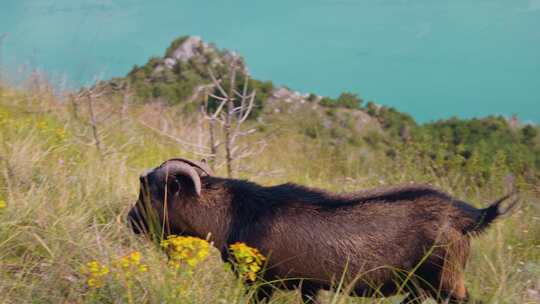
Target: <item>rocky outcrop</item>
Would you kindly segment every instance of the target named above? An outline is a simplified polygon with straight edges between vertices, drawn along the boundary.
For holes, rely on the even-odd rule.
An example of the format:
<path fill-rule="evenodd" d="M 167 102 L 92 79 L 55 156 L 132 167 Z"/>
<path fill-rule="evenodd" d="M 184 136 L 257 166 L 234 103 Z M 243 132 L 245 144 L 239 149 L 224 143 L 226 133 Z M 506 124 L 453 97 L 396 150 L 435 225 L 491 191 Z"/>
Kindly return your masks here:
<path fill-rule="evenodd" d="M 322 124 L 326 129 L 345 127 L 350 128 L 360 134 L 366 133 L 367 129 L 383 132 L 379 124 L 376 119 L 366 113 L 365 111 L 357 109 L 335 108 L 324 107 L 320 103 L 322 96 L 294 91 L 284 87 L 276 87 L 273 91 L 271 95 L 268 99 L 265 105 L 267 115 L 291 115 L 303 111 L 308 111 L 319 117 Z"/>
<path fill-rule="evenodd" d="M 190 36 L 172 52 L 171 57 L 165 59 L 165 63 L 172 62 L 176 63 L 178 61 L 186 62 L 191 58 L 198 55 L 201 56 L 203 51 L 208 49 L 208 45 L 202 41 L 201 37 L 194 36 Z"/>
<path fill-rule="evenodd" d="M 173 69 L 178 64 L 184 64 L 193 59 L 203 62 L 211 67 L 224 64 L 236 59 L 247 74 L 247 69 L 243 64 L 242 58 L 235 51 L 220 50 L 215 46 L 205 42 L 198 36 L 187 36 L 179 39 L 173 43 L 165 56 L 162 60 L 162 63 L 156 66 L 154 73 L 158 73 L 166 69 Z"/>

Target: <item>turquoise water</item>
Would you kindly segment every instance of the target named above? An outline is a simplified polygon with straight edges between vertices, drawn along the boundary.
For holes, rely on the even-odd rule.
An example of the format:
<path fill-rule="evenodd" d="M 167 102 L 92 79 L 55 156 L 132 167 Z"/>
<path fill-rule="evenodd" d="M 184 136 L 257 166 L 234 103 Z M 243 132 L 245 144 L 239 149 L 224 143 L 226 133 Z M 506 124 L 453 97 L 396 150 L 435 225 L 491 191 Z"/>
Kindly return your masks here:
<path fill-rule="evenodd" d="M 0 34 L 8 33 L 1 47 L 2 65 L 13 80 L 33 66 L 45 70 L 57 85 L 74 86 L 91 83 L 96 77 L 103 78 L 123 75 L 135 64 L 143 64 L 149 56 L 161 55 L 172 39 L 185 34 L 197 35 L 222 47 L 236 50 L 245 57 L 254 77 L 286 85 L 296 90 L 334 96 L 343 91 L 354 91 L 365 99 L 392 106 L 413 114 L 420 122 L 457 115 L 461 117 L 485 116 L 490 114 L 517 115 L 521 120 L 540 122 L 540 0 L 339 0 L 335 1 L 303 0 L 244 1 L 240 0 L 215 1 L 167 0 L 151 1 L 133 0 L 0 0 Z"/>

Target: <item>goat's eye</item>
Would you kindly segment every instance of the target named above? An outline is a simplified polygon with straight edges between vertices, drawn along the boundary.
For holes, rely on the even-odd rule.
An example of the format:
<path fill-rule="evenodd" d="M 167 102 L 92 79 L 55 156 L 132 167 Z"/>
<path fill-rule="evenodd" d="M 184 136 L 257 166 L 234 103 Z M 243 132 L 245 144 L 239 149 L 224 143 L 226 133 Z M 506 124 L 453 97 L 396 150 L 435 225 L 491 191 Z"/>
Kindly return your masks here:
<path fill-rule="evenodd" d="M 174 179 L 169 185 L 169 192 L 175 194 L 176 194 L 180 191 L 181 187 L 181 184 L 179 180 L 178 179 Z"/>

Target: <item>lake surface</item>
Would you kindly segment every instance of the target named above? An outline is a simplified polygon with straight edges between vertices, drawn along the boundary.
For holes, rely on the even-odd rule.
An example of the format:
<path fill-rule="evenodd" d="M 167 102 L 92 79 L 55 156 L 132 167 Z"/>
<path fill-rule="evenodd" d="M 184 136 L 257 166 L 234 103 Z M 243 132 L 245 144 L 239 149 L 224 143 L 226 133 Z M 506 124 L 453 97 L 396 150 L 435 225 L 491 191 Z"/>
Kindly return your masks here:
<path fill-rule="evenodd" d="M 58 86 L 77 86 L 91 83 L 97 77 L 104 79 L 125 74 L 135 64 L 143 64 L 150 56 L 162 55 L 173 38 L 184 35 L 197 35 L 221 47 L 235 50 L 245 57 L 254 78 L 274 81 L 299 91 L 334 96 L 343 91 L 353 91 L 365 99 L 392 106 L 410 113 L 421 122 L 453 116 L 466 117 L 483 116 L 491 114 L 516 115 L 523 121 L 540 122 L 540 0 L 338 0 L 334 1 L 308 0 L 249 1 L 245 0 L 209 1 L 173 0 L 0 0 L 0 34 L 8 33 L 0 47 L 3 73 L 13 80 L 35 67 L 46 71 Z"/>

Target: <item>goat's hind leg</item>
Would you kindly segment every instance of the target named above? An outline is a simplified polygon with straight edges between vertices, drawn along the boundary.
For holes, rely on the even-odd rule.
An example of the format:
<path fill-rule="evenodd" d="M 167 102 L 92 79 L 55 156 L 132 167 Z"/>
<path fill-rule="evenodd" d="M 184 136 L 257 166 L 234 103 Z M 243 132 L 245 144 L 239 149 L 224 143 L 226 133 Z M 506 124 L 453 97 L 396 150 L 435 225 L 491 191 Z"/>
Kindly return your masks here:
<path fill-rule="evenodd" d="M 465 286 L 464 273 L 466 264 L 470 251 L 470 246 L 469 239 L 465 238 L 460 231 L 451 230 L 445 235 L 446 243 L 440 247 L 434 253 L 438 259 L 436 264 L 443 266 L 439 268 L 437 282 L 437 293 L 433 293 L 433 297 L 440 303 L 449 303 L 453 304 L 462 303 L 468 303 L 469 299 L 468 293 Z"/>

